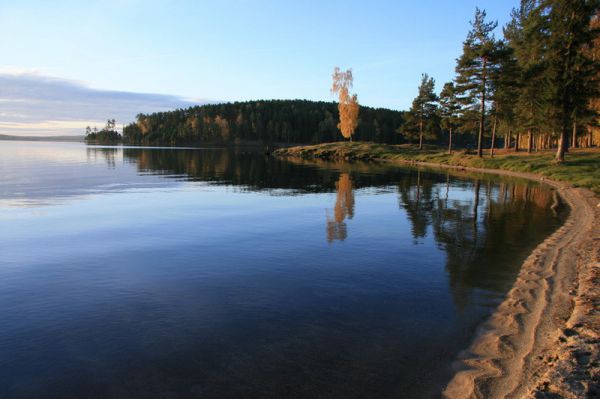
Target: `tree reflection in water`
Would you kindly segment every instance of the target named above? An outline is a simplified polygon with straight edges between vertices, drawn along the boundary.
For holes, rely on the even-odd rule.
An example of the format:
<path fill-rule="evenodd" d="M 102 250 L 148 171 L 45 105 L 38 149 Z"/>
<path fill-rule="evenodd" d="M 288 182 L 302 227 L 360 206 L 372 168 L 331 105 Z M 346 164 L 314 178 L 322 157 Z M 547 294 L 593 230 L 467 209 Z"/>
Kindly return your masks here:
<path fill-rule="evenodd" d="M 420 170 L 407 172 L 407 177 L 398 183 L 399 206 L 406 211 L 415 243 L 420 243 L 430 234 L 438 247 L 445 252 L 449 282 L 458 310 L 471 303 L 470 295 L 477 295 L 478 290 L 501 293 L 506 292 L 513 280 L 498 277 L 509 272 L 516 275 L 522 261 L 532 248 L 521 245 L 531 237 L 538 236 L 540 231 L 557 222 L 560 218 L 553 220 L 548 218 L 548 209 L 556 208 L 556 193 L 547 187 L 522 181 L 507 181 L 494 176 L 484 175 L 473 176 L 469 179 L 454 183 L 454 187 L 450 187 L 450 171 L 446 175 L 445 184 L 441 184 L 441 176 L 430 174 L 424 179 Z M 560 214 L 564 217 L 564 208 Z M 482 185 L 485 191 L 482 196 Z"/>
<path fill-rule="evenodd" d="M 414 245 L 420 245 L 432 240 L 437 248 L 444 252 L 449 282 L 457 308 L 463 308 L 473 301 L 471 297 L 482 292 L 504 294 L 513 281 L 507 274 L 516 276 L 521 263 L 535 244 L 531 239 L 551 230 L 563 220 L 566 209 L 557 206 L 558 199 L 554 190 L 537 183 L 485 174 L 475 174 L 452 170 L 441 173 L 425 169 L 392 167 L 382 164 L 338 163 L 321 160 L 278 159 L 247 150 L 155 150 L 157 149 L 124 149 L 125 161 L 136 162 L 139 172 L 231 185 L 240 190 L 267 191 L 277 194 L 277 190 L 285 189 L 287 193 L 337 192 L 334 208 L 326 212 L 326 240 L 330 243 L 337 240 L 347 240 L 351 234 L 348 230 L 347 220 L 355 217 L 355 202 L 356 190 L 377 187 L 397 191 L 399 209 L 405 213 Z M 548 218 L 548 209 L 553 209 L 555 218 Z"/>
<path fill-rule="evenodd" d="M 344 241 L 347 237 L 347 226 L 345 222 L 346 217 L 352 219 L 354 212 L 354 194 L 351 179 L 349 173 L 341 173 L 336 185 L 337 195 L 335 206 L 333 212 L 333 217 L 330 217 L 329 212 L 326 217 L 327 223 L 327 241 L 330 243 L 336 240 Z"/>
<path fill-rule="evenodd" d="M 98 156 L 100 156 L 104 158 L 107 165 L 109 169 L 114 169 L 116 166 L 116 158 L 119 154 L 120 149 L 119 151 L 118 147 L 86 147 L 86 154 L 88 162 L 92 160 L 97 160 Z"/>

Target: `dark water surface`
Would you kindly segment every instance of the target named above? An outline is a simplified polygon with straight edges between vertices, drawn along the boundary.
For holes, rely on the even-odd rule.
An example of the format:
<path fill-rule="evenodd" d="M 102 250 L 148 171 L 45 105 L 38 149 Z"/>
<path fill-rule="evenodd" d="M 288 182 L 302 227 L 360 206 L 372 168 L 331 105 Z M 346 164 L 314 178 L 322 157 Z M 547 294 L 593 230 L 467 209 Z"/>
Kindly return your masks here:
<path fill-rule="evenodd" d="M 0 398 L 434 398 L 452 375 L 451 364 L 459 352 L 470 344 L 478 325 L 492 312 L 514 281 L 520 265 L 531 249 L 560 225 L 567 210 L 551 211 L 556 195 L 551 189 L 530 182 L 487 176 L 359 164 L 350 165 L 276 160 L 248 150 L 105 148 L 72 143 L 0 142 Z"/>

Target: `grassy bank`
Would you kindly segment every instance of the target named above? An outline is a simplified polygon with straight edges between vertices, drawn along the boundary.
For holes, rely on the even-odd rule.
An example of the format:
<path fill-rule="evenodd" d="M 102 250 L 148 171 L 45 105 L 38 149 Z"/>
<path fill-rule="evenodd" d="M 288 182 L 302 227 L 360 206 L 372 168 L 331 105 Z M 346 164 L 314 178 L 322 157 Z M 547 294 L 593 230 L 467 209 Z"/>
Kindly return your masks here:
<path fill-rule="evenodd" d="M 510 170 L 508 171 L 535 173 L 557 181 L 566 181 L 577 187 L 582 187 L 590 189 L 600 196 L 600 149 L 576 149 L 567 154 L 565 163 L 554 163 L 554 152 L 541 152 L 530 154 L 523 152 L 516 153 L 500 151 L 492 158 L 487 153 L 482 159 L 465 150 L 458 150 L 449 155 L 444 148 L 433 146 L 426 146 L 422 151 L 413 145 L 391 145 L 363 142 L 334 142 L 310 146 L 283 148 L 275 151 L 274 155 L 284 157 L 292 157 L 355 161 L 360 160 L 378 160 L 396 162 L 424 162 L 467 167 Z"/>

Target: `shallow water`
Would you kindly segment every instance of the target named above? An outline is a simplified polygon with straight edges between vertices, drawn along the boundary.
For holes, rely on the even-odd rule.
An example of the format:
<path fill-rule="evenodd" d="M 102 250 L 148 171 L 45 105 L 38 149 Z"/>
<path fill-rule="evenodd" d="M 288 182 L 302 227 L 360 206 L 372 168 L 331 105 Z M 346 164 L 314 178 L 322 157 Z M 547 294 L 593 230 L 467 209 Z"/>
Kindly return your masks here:
<path fill-rule="evenodd" d="M 250 150 L 91 147 L 75 143 L 0 142 L 0 398 L 296 398 L 435 397 L 452 375 L 451 363 L 472 339 L 478 325 L 494 310 L 514 281 L 520 265 L 531 249 L 559 226 L 567 210 L 551 211 L 556 195 L 550 188 L 521 180 L 365 164 L 339 164 L 275 160 Z"/>

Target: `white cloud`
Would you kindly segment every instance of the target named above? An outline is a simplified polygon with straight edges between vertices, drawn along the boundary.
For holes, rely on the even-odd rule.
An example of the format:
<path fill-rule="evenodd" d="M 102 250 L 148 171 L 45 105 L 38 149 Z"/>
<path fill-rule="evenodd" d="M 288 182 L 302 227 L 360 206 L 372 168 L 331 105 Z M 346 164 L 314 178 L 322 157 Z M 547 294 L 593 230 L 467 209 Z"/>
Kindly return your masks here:
<path fill-rule="evenodd" d="M 134 120 L 137 114 L 182 108 L 209 102 L 204 100 L 191 101 L 175 96 L 158 94 L 100 90 L 90 88 L 79 82 L 47 76 L 31 70 L 6 69 L 0 70 L 0 134 L 45 136 L 52 135 L 83 135 L 86 125 L 101 127 L 107 119 L 116 119 L 117 125 L 126 124 Z"/>

